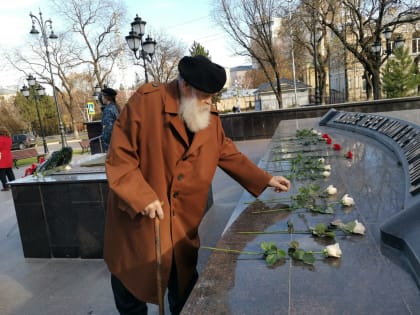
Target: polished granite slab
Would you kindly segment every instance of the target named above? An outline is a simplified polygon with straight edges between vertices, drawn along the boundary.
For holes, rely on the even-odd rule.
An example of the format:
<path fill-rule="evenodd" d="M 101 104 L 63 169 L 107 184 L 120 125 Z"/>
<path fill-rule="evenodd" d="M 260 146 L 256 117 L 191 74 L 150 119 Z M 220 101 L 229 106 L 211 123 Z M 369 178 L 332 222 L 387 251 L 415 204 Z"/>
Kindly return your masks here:
<path fill-rule="evenodd" d="M 350 132 L 318 126 L 318 119 L 304 119 L 297 121 L 282 121 L 260 165 L 272 173 L 287 174 L 290 167 L 286 161 L 272 161 L 279 159 L 279 154 L 272 151 L 280 149 L 291 152 L 294 148 L 286 141 L 277 141 L 281 138 L 294 136 L 296 129 L 313 128 L 328 133 L 335 143 L 339 143 L 343 150 L 337 151 L 321 145 L 314 146 L 311 154 L 325 156 L 326 162 L 332 166 L 331 176 L 314 181 L 300 180 L 293 181 L 293 189 L 287 194 L 276 194 L 268 189 L 260 197 L 260 202 L 251 204 L 255 199 L 244 193 L 217 247 L 244 251 L 261 252 L 260 243 L 269 241 L 286 250 L 292 240 L 298 241 L 301 246 L 308 250 L 321 250 L 327 245 L 338 242 L 343 253 L 341 258 L 317 259 L 313 265 L 306 265 L 301 262 L 288 259 L 271 267 L 267 266 L 262 256 L 213 251 L 184 309 L 183 314 L 420 314 L 420 292 L 407 265 L 399 254 L 383 244 L 380 239 L 380 226 L 392 216 L 403 210 L 405 198 L 404 172 L 393 152 L 373 139 Z M 255 214 L 254 212 L 278 208 L 291 202 L 286 200 L 309 182 L 317 183 L 324 188 L 331 184 L 338 188 L 337 198 L 331 196 L 329 202 L 337 201 L 346 193 L 355 198 L 355 207 L 346 207 L 336 204 L 334 214 L 320 214 L 299 210 Z M 292 222 L 296 231 L 304 230 L 321 222 L 330 222 L 338 218 L 345 222 L 356 219 L 367 227 L 366 235 L 361 236 L 338 233 L 334 240 L 315 238 L 307 234 L 272 234 L 244 235 L 237 232 L 287 230 L 287 222 Z M 348 150 L 353 153 L 353 160 L 342 157 Z M 285 198 L 274 203 L 267 201 L 274 198 Z"/>
<path fill-rule="evenodd" d="M 16 180 L 11 183 L 14 204 L 23 252 L 25 258 L 86 258 L 91 259 L 102 258 L 103 236 L 108 188 L 104 166 L 99 165 L 90 167 L 83 167 L 78 163 L 73 163 L 71 168 L 63 169 L 47 175 L 27 176 Z"/>
<path fill-rule="evenodd" d="M 12 184 L 12 186 L 16 186 L 38 184 L 49 184 L 78 182 L 93 181 L 106 182 L 105 166 L 103 165 L 84 166 L 80 165 L 85 161 L 88 161 L 96 155 L 91 155 L 82 159 L 79 158 L 76 162 L 70 163 L 70 167 L 65 169 L 66 168 L 61 168 L 54 172 L 50 172 L 47 177 L 42 174 L 31 176 L 27 176 L 20 178 L 16 179 Z"/>

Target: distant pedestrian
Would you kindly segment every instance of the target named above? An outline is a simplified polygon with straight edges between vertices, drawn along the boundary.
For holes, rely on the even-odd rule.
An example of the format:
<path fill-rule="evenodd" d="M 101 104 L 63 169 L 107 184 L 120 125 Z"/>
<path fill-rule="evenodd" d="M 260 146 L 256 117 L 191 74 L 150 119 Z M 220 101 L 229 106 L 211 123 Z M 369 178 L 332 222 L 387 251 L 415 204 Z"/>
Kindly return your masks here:
<path fill-rule="evenodd" d="M 0 126 L 0 180 L 3 186 L 2 191 L 8 191 L 10 188 L 9 182 L 13 181 L 15 180 L 15 176 L 12 169 L 13 165 L 13 161 L 11 151 L 12 143 L 12 139 L 6 127 Z"/>
<path fill-rule="evenodd" d="M 101 91 L 102 95 L 102 102 L 104 106 L 102 110 L 102 126 L 103 128 L 101 137 L 102 145 L 103 152 L 107 152 L 111 139 L 112 131 L 115 120 L 119 117 L 119 110 L 116 104 L 116 97 L 117 93 L 114 89 L 110 88 L 106 88 Z"/>

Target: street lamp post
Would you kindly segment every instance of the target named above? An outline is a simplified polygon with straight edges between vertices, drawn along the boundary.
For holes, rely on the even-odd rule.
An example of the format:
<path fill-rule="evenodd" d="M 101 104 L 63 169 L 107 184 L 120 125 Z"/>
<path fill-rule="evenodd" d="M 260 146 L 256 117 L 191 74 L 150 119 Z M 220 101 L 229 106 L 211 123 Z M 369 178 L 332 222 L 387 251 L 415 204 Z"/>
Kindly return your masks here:
<path fill-rule="evenodd" d="M 145 78 L 146 84 L 148 81 L 148 76 L 146 64 L 146 61 L 150 62 L 152 58 L 155 51 L 156 42 L 148 35 L 146 39 L 143 42 L 143 37 L 145 33 L 145 29 L 146 21 L 142 20 L 136 13 L 136 16 L 131 24 L 131 30 L 125 38 L 129 47 L 133 52 L 136 59 L 138 60 L 141 58 L 143 61 L 143 65 L 145 73 Z"/>
<path fill-rule="evenodd" d="M 319 86 L 318 77 L 318 60 L 317 41 L 316 31 L 314 28 L 314 35 L 313 33 L 314 41 L 314 67 L 315 93 L 315 104 L 318 105 L 321 103 L 320 100 Z"/>
<path fill-rule="evenodd" d="M 94 87 L 94 92 L 92 96 L 93 96 L 96 102 L 100 101 L 99 100 L 99 97 L 101 92 L 101 88 L 99 84 L 96 84 L 95 89 Z"/>
<path fill-rule="evenodd" d="M 317 26 L 317 20 L 318 18 L 316 9 L 315 8 L 312 12 L 312 16 L 313 26 L 312 30 L 313 44 L 313 54 L 314 70 L 314 74 L 315 96 L 315 105 L 317 105 L 321 104 L 319 87 L 318 76 L 318 55 L 317 44 L 319 37 L 318 39 Z"/>
<path fill-rule="evenodd" d="M 27 98 L 30 96 L 30 90 L 32 89 L 35 101 L 36 108 L 38 120 L 42 138 L 44 150 L 44 153 L 47 154 L 48 152 L 48 148 L 45 137 L 45 132 L 43 127 L 41 118 L 39 110 L 39 97 L 41 97 L 45 95 L 45 89 L 41 85 L 37 83 L 35 78 L 30 74 L 27 79 L 29 87 L 29 89 L 25 84 L 22 88 L 21 91 L 23 95 Z"/>
<path fill-rule="evenodd" d="M 374 43 L 371 47 L 372 51 L 375 55 L 375 63 L 373 79 L 372 78 L 374 98 L 375 100 L 380 99 L 380 78 L 381 56 L 383 55 L 390 56 L 393 52 L 393 48 L 391 44 L 392 30 L 387 26 L 383 32 L 386 42 L 386 46 L 384 51 L 382 53 L 382 44 L 379 37 Z M 394 49 L 403 48 L 405 40 L 400 34 L 394 41 Z"/>
<path fill-rule="evenodd" d="M 64 126 L 62 121 L 62 117 L 60 109 L 58 105 L 58 101 L 55 86 L 54 79 L 48 46 L 48 39 L 57 39 L 58 37 L 54 33 L 52 27 L 52 23 L 51 19 L 45 20 L 44 22 L 41 11 L 39 11 L 39 17 L 30 13 L 30 15 L 32 22 L 32 28 L 30 34 L 38 35 L 40 33 L 37 29 L 35 24 L 39 24 L 38 25 L 41 31 L 42 40 L 45 47 L 46 55 L 51 79 L 51 83 L 53 91 L 54 100 L 57 113 L 60 134 L 61 138 L 62 148 L 63 148 L 67 145 L 64 130 Z M 46 28 L 50 28 L 50 32 L 49 36 L 47 36 Z"/>
<path fill-rule="evenodd" d="M 294 92 L 294 100 L 293 105 L 297 106 L 298 104 L 297 95 L 296 76 L 295 60 L 294 53 L 294 36 L 292 27 L 290 27 L 291 49 L 292 69 L 293 78 Z M 291 0 L 287 0 L 288 4 L 289 22 L 292 21 L 292 15 L 290 7 L 290 4 Z"/>

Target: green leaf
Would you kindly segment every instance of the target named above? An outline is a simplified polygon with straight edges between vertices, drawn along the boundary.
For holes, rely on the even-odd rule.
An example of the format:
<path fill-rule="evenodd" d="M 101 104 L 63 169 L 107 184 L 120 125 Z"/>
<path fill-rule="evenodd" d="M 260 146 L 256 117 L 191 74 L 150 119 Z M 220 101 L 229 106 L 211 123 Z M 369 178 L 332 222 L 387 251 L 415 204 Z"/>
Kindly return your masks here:
<path fill-rule="evenodd" d="M 267 264 L 267 265 L 271 266 L 275 264 L 277 262 L 277 258 L 276 255 L 272 254 L 268 255 L 267 255 L 265 259 L 265 260 Z"/>
<path fill-rule="evenodd" d="M 309 252 L 305 252 L 302 258 L 302 261 L 306 264 L 310 264 L 310 265 L 314 264 L 315 260 L 315 258 L 313 254 L 314 253 Z"/>
<path fill-rule="evenodd" d="M 348 233 L 352 233 L 352 232 L 354 229 L 356 225 L 356 222 L 354 221 L 352 221 L 346 224 L 344 224 L 341 226 L 340 227 L 343 231 Z"/>
<path fill-rule="evenodd" d="M 260 245 L 261 248 L 266 252 L 270 251 L 271 249 L 276 248 L 276 244 L 275 246 L 274 242 L 262 242 Z"/>
<path fill-rule="evenodd" d="M 324 223 L 320 223 L 316 225 L 314 229 L 313 227 L 313 233 L 316 235 L 321 235 L 325 234 L 326 229 L 327 231 L 327 227 Z"/>
<path fill-rule="evenodd" d="M 333 231 L 329 231 L 325 233 L 325 236 L 332 238 L 335 238 L 335 233 Z"/>
<path fill-rule="evenodd" d="M 315 227 L 310 230 L 312 230 L 312 234 L 319 237 L 328 237 L 333 238 L 335 237 L 335 233 L 328 228 L 328 226 L 324 223 L 320 223 L 315 226 Z"/>
<path fill-rule="evenodd" d="M 305 251 L 302 249 L 298 248 L 293 254 L 293 258 L 300 260 L 303 260 L 304 254 L 305 256 Z"/>
<path fill-rule="evenodd" d="M 288 249 L 288 255 L 292 257 L 293 257 L 293 255 L 296 250 L 296 248 L 290 247 Z"/>
<path fill-rule="evenodd" d="M 279 259 L 284 259 L 286 256 L 286 252 L 284 250 L 280 249 L 277 250 L 277 255 Z"/>

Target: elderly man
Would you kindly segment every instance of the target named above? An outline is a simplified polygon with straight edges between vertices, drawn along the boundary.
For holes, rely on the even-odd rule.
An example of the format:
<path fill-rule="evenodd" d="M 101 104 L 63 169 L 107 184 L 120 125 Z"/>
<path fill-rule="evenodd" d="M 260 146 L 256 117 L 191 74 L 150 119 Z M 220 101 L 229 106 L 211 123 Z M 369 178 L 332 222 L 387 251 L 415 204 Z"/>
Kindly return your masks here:
<path fill-rule="evenodd" d="M 225 136 L 219 116 L 212 104 L 212 96 L 224 86 L 226 79 L 225 69 L 202 56 L 183 57 L 178 66 L 179 77 L 169 84 L 146 84 L 139 88 L 130 99 L 118 118 L 114 127 L 111 143 L 106 162 L 106 168 L 110 190 L 106 220 L 104 257 L 111 274 L 111 282 L 117 308 L 121 314 L 147 314 L 146 302 L 158 304 L 154 220 L 160 219 L 161 240 L 161 271 L 162 287 L 167 288 L 171 314 L 179 314 L 197 279 L 196 267 L 199 244 L 198 228 L 204 214 L 209 189 L 217 166 L 221 168 L 256 197 L 267 187 L 272 187 L 279 192 L 289 190 L 290 182 L 282 176 L 272 176 L 259 168 L 238 150 L 232 141 Z"/>

